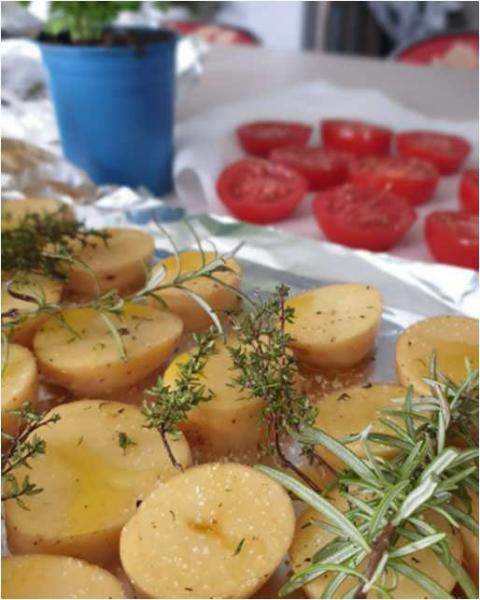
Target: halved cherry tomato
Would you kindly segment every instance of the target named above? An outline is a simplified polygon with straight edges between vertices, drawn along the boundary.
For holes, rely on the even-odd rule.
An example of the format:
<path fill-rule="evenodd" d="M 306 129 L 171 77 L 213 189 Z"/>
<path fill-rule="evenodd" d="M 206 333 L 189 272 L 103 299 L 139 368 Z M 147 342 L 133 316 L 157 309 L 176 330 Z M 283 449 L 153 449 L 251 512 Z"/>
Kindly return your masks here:
<path fill-rule="evenodd" d="M 459 136 L 428 131 L 410 131 L 401 133 L 396 136 L 396 145 L 399 155 L 405 157 L 413 157 L 422 159 L 430 162 L 436 167 L 440 174 L 445 175 L 451 174 L 457 171 L 469 154 L 471 147 L 469 143 L 463 138 Z"/>
<path fill-rule="evenodd" d="M 416 216 L 415 210 L 406 199 L 385 191 L 374 191 L 367 188 L 347 183 L 341 186 L 321 192 L 313 199 L 313 211 L 316 219 L 326 236 L 329 240 L 351 247 L 379 251 L 388 250 L 402 239 L 415 220 Z"/>
<path fill-rule="evenodd" d="M 321 190 L 342 183 L 346 180 L 348 172 L 348 165 L 349 159 L 342 153 L 319 147 L 290 147 L 276 149 L 270 154 L 269 158 L 274 162 L 282 164 L 298 172 L 303 175 L 309 184 L 309 189 L 314 190 Z"/>
<path fill-rule="evenodd" d="M 237 138 L 244 151 L 255 156 L 266 157 L 274 149 L 287 146 L 304 146 L 308 142 L 313 128 L 302 123 L 295 122 L 273 121 L 259 121 L 246 124 L 236 129 Z"/>
<path fill-rule="evenodd" d="M 384 127 L 360 121 L 351 120 L 329 119 L 321 122 L 321 132 L 324 144 L 330 148 L 341 151 L 349 152 L 357 156 L 378 155 L 383 155 L 388 154 L 392 137 L 392 131 Z"/>
<path fill-rule="evenodd" d="M 474 215 L 465 212 L 447 211 L 437 211 L 428 215 L 424 224 L 424 232 L 427 244 L 433 257 L 438 261 L 478 270 L 479 266 L 479 235 L 478 218 Z"/>
<path fill-rule="evenodd" d="M 479 169 L 470 169 L 464 172 L 460 183 L 459 194 L 462 208 L 467 212 L 478 215 L 479 213 Z"/>
<path fill-rule="evenodd" d="M 413 158 L 371 157 L 366 157 L 353 162 L 350 166 L 350 173 L 349 178 L 351 182 L 376 190 L 387 190 L 405 198 L 412 204 L 420 204 L 429 200 L 435 191 L 439 177 L 438 173 L 432 164 L 422 160 Z"/>
<path fill-rule="evenodd" d="M 288 217 L 295 209 L 305 195 L 307 188 L 307 183 L 301 175 L 282 165 L 260 159 L 243 159 L 229 165 L 222 172 L 217 182 L 217 191 L 222 201 L 237 218 L 254 223 L 271 223 Z"/>

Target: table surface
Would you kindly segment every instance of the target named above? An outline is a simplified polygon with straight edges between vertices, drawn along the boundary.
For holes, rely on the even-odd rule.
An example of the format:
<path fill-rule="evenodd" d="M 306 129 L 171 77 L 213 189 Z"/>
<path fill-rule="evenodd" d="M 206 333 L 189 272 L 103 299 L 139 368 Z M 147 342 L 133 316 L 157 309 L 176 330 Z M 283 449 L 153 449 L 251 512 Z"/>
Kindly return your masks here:
<path fill-rule="evenodd" d="M 259 47 L 239 46 L 216 46 L 212 47 L 206 59 L 205 70 L 199 82 L 193 86 L 179 108 L 177 119 L 183 120 L 220 105 L 274 93 L 301 82 L 322 79 L 338 85 L 356 88 L 375 88 L 389 95 L 408 108 L 431 116 L 463 120 L 478 118 L 479 89 L 479 72 L 441 67 L 416 66 L 383 60 L 337 55 L 273 50 Z"/>

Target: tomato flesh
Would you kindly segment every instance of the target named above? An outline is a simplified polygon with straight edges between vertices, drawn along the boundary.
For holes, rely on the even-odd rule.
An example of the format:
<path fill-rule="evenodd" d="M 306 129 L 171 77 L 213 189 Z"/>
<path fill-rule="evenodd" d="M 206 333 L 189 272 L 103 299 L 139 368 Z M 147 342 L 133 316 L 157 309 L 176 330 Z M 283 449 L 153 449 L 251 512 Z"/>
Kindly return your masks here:
<path fill-rule="evenodd" d="M 375 190 L 387 190 L 405 198 L 412 204 L 421 204 L 430 200 L 434 193 L 438 183 L 439 177 L 438 173 L 432 164 L 416 158 L 366 157 L 355 161 L 351 164 L 349 178 L 351 182 Z"/>
<path fill-rule="evenodd" d="M 263 224 L 275 222 L 288 217 L 295 209 L 301 201 L 307 191 L 307 183 L 303 177 L 294 171 L 282 165 L 261 159 L 244 159 L 235 162 L 225 168 L 220 175 L 217 182 L 217 192 L 222 201 L 237 218 L 254 223 Z"/>
<path fill-rule="evenodd" d="M 307 181 L 309 185 L 309 189 L 314 191 L 324 189 L 342 183 L 346 180 L 348 172 L 348 159 L 345 154 L 324 148 L 318 147 L 288 147 L 274 150 L 269 157 L 272 161 L 286 166 L 301 174 Z"/>
<path fill-rule="evenodd" d="M 437 261 L 468 268 L 478 270 L 479 266 L 479 232 L 477 216 L 466 212 L 446 211 L 437 211 L 428 215 L 424 224 L 424 234 L 431 253 Z"/>
<path fill-rule="evenodd" d="M 466 212 L 478 215 L 479 213 L 479 169 L 470 169 L 465 171 L 462 177 L 459 190 L 460 202 L 462 207 Z"/>
<path fill-rule="evenodd" d="M 412 157 L 422 159 L 432 163 L 441 175 L 448 175 L 457 171 L 465 160 L 470 152 L 471 148 L 469 143 L 463 138 L 459 136 L 427 131 L 411 131 L 402 133 L 396 135 L 396 146 L 399 155 L 403 157 Z"/>
<path fill-rule="evenodd" d="M 414 208 L 404 198 L 385 191 L 376 191 L 349 183 L 320 193 L 313 199 L 313 210 L 315 218 L 326 236 L 329 240 L 354 248 L 360 248 L 376 251 L 388 250 L 401 240 L 415 221 L 416 215 Z"/>
<path fill-rule="evenodd" d="M 248 123 L 236 129 L 236 134 L 240 145 L 245 152 L 254 156 L 267 157 L 274 149 L 289 146 L 302 146 L 306 145 L 312 132 L 312 128 L 302 123 L 295 122 L 273 121 L 258 121 L 256 122 Z"/>
<path fill-rule="evenodd" d="M 324 144 L 328 147 L 340 151 L 349 152 L 359 157 L 371 155 L 383 155 L 388 154 L 390 147 L 392 136 L 392 131 L 388 128 L 360 121 L 333 119 L 328 119 L 321 122 L 321 133 Z"/>

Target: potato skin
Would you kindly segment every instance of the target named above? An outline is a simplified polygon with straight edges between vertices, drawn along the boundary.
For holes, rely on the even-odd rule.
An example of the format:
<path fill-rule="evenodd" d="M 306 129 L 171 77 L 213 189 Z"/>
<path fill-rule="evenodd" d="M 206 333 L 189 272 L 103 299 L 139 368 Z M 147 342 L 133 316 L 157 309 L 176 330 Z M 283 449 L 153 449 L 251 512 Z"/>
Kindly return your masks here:
<path fill-rule="evenodd" d="M 233 377 L 239 375 L 233 370 L 229 351 L 223 341 L 217 340 L 214 353 L 209 356 L 201 377 L 201 381 L 213 396 L 210 400 L 200 403 L 188 413 L 188 420 L 180 425 L 191 444 L 195 447 L 202 462 L 216 460 L 226 457 L 243 457 L 243 455 L 252 455 L 252 450 L 256 455 L 258 444 L 266 441 L 264 429 L 258 424 L 264 401 L 248 397 L 248 393 L 230 385 Z M 164 384 L 174 386 L 180 365 L 188 360 L 189 355 L 185 353 L 175 357 L 164 373 Z M 231 338 L 226 342 L 230 345 L 235 345 L 235 340 Z"/>
<path fill-rule="evenodd" d="M 139 595 L 146 598 L 250 598 L 271 575 L 280 563 L 291 542 L 295 520 L 292 502 L 285 491 L 277 484 L 251 467 L 230 463 L 210 463 L 194 467 L 157 487 L 123 529 L 120 544 L 120 554 L 123 567 Z"/>
<path fill-rule="evenodd" d="M 73 246 L 74 256 L 89 268 L 73 265 L 70 269 L 66 287 L 69 292 L 80 298 L 93 298 L 97 293 L 97 283 L 101 291 L 115 289 L 121 294 L 131 293 L 145 284 L 145 266 L 151 262 L 154 251 L 154 242 L 152 236 L 143 231 L 129 228 L 111 228 L 104 230 L 110 235 L 105 242 L 96 237 L 92 237 L 88 246 Z"/>
<path fill-rule="evenodd" d="M 108 571 L 78 559 L 63 556 L 38 555 L 11 556 L 2 558 L 2 594 L 4 598 L 43 598 L 48 599 L 81 598 L 126 598 L 123 589 L 119 581 Z"/>
<path fill-rule="evenodd" d="M 42 437 L 46 443 L 46 453 L 31 461 L 31 469 L 19 468 L 16 476 L 20 479 L 26 474 L 43 490 L 41 494 L 29 497 L 25 502 L 30 510 L 24 510 L 11 500 L 5 503 L 6 525 L 10 550 L 15 554 L 42 553 L 75 556 L 104 566 L 118 560 L 118 542 L 121 528 L 135 512 L 138 505 L 159 482 L 177 474 L 177 469 L 172 465 L 158 432 L 145 428 L 145 419 L 137 407 L 120 403 L 97 400 L 79 400 L 58 406 L 50 412 L 59 414 L 60 421 L 42 430 Z M 191 464 L 191 453 L 185 438 L 180 434 L 177 440 L 170 439 L 170 446 L 178 462 L 185 468 Z M 133 444 L 121 447 L 119 435 L 123 432 Z"/>
<path fill-rule="evenodd" d="M 63 310 L 62 317 L 70 329 L 56 319 L 50 318 L 36 334 L 34 341 L 34 349 L 40 369 L 48 381 L 66 388 L 77 396 L 102 397 L 135 384 L 160 367 L 173 351 L 182 333 L 182 321 L 175 315 L 143 305 L 126 304 L 121 317 L 110 316 L 119 331 L 126 350 L 127 360 L 121 360 L 119 349 L 99 313 L 92 309 L 84 308 Z"/>
<path fill-rule="evenodd" d="M 291 347 L 300 361 L 315 367 L 327 369 L 348 368 L 358 363 L 373 350 L 381 319 L 383 302 L 379 291 L 372 286 L 356 284 L 339 284 L 313 289 L 288 299 L 287 306 L 295 310 L 294 323 L 287 323 L 286 330 L 292 337 Z"/>
<path fill-rule="evenodd" d="M 184 323 L 185 332 L 199 331 L 209 327 L 212 323 L 210 317 L 202 307 L 184 291 L 174 288 L 170 288 L 157 293 L 167 305 L 169 309 L 180 317 Z M 229 310 L 236 310 L 239 305 L 239 299 L 235 292 L 207 278 L 198 278 L 185 283 L 184 287 L 201 296 L 209 305 L 212 309 L 218 313 Z M 220 271 L 214 274 L 216 278 L 233 288 L 240 289 L 240 265 L 233 259 L 228 259 L 225 264 L 231 271 Z M 199 251 L 186 251 L 179 254 L 182 274 L 198 270 L 202 265 L 202 257 Z M 154 269 L 166 268 L 166 274 L 161 283 L 165 284 L 170 283 L 174 280 L 177 268 L 175 257 L 169 257 L 158 264 Z M 216 258 L 215 252 L 204 252 L 205 259 L 208 263 Z M 151 304 L 158 307 L 158 302 L 151 298 Z"/>
<path fill-rule="evenodd" d="M 307 508 L 298 519 L 294 539 L 289 552 L 291 568 L 296 573 L 309 566 L 312 555 L 333 539 L 333 534 L 313 525 L 307 526 L 307 522 L 326 519 L 312 508 Z M 439 558 L 431 550 L 427 549 L 414 555 L 410 555 L 404 559 L 433 578 L 448 591 L 452 590 L 455 584 L 455 579 L 445 567 Z M 437 528 L 447 533 L 449 548 L 454 557 L 461 563 L 463 551 L 462 542 L 458 531 L 453 531 L 445 520 L 434 512 L 428 512 L 428 521 Z M 404 599 L 408 598 L 415 599 L 426 597 L 424 590 L 404 576 L 399 575 L 398 587 L 391 592 L 393 598 Z M 308 598 L 321 598 L 323 590 L 332 577 L 331 573 L 327 573 L 318 577 L 304 586 L 303 591 Z M 347 509 L 346 501 L 334 491 L 327 497 L 335 507 L 343 511 Z M 341 584 L 334 597 L 341 598 L 354 584 L 353 578 L 348 578 Z M 376 598 L 376 592 L 370 592 L 366 598 Z M 363 570 L 361 562 L 359 569 Z"/>
<path fill-rule="evenodd" d="M 18 429 L 18 419 L 8 411 L 21 409 L 23 405 L 30 403 L 33 407 L 37 403 L 39 383 L 37 368 L 34 356 L 27 348 L 16 344 L 9 344 L 7 352 L 7 362 L 2 378 L 2 430 L 10 435 L 14 435 Z"/>
<path fill-rule="evenodd" d="M 63 287 L 63 283 L 35 274 L 28 274 L 13 285 L 13 290 L 20 293 L 28 295 L 44 295 L 46 303 L 55 304 L 59 303 L 62 295 Z M 32 349 L 34 335 L 41 326 L 48 318 L 46 314 L 41 314 L 37 316 L 31 316 L 15 326 L 9 336 L 10 341 L 27 347 Z M 16 309 L 22 311 L 27 311 L 32 312 L 36 310 L 36 304 L 31 302 L 27 302 L 13 297 L 7 290 L 6 284 L 2 282 L 2 312 L 7 312 Z M 4 323 L 8 323 L 8 319 L 5 319 Z"/>
<path fill-rule="evenodd" d="M 429 375 L 429 362 L 434 351 L 436 352 L 438 367 L 449 377 L 458 383 L 466 377 L 465 362 L 465 357 L 469 358 L 473 368 L 478 368 L 478 320 L 460 316 L 437 316 L 422 320 L 409 327 L 397 338 L 396 349 L 396 360 L 397 376 L 400 383 L 405 386 L 412 385 L 417 393 L 423 395 L 430 395 L 430 387 L 422 380 Z"/>
<path fill-rule="evenodd" d="M 315 426 L 335 438 L 341 438 L 350 434 L 359 433 L 371 425 L 373 433 L 389 433 L 389 430 L 377 420 L 382 416 L 382 410 L 389 408 L 400 408 L 392 401 L 405 398 L 406 389 L 396 385 L 378 383 L 354 386 L 336 391 L 320 398 L 317 402 L 318 413 Z M 322 459 L 334 469 L 339 471 L 345 468 L 343 462 L 335 455 L 322 446 L 317 446 L 316 451 Z M 392 458 L 399 452 L 396 448 L 384 446 L 379 444 L 371 444 L 371 452 L 386 459 Z M 348 445 L 348 448 L 361 457 L 366 457 L 362 443 L 357 441 Z"/>

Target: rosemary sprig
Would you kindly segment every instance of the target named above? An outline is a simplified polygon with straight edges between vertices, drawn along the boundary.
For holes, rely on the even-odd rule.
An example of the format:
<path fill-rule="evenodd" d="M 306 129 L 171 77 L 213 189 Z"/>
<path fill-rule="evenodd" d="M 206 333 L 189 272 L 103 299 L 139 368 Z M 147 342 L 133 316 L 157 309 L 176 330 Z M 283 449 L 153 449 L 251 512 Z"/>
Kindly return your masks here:
<path fill-rule="evenodd" d="M 143 407 L 143 414 L 146 420 L 146 428 L 158 430 L 172 464 L 181 471 L 182 467 L 177 461 L 172 451 L 167 436 L 174 436 L 178 433 L 179 424 L 186 420 L 189 411 L 201 402 L 211 399 L 211 392 L 207 390 L 201 380 L 201 375 L 209 355 L 213 354 L 215 347 L 215 334 L 210 329 L 207 333 L 194 334 L 195 347 L 187 361 L 178 365 L 179 373 L 173 386 L 165 385 L 161 377 L 158 377 L 156 384 L 145 393 L 154 398 L 151 402 L 146 402 Z"/>
<path fill-rule="evenodd" d="M 19 432 L 13 436 L 2 430 L 2 440 L 6 440 L 8 447 L 2 454 L 2 501 L 14 500 L 23 508 L 28 510 L 23 498 L 41 493 L 42 489 L 32 482 L 27 474 L 20 482 L 16 477 L 15 470 L 22 466 L 28 468 L 32 459 L 45 453 L 47 443 L 35 433 L 40 429 L 56 422 L 61 418 L 58 414 L 40 413 L 34 410 L 30 404 L 27 404 L 20 409 L 7 411 L 19 421 Z"/>
<path fill-rule="evenodd" d="M 291 431 L 300 432 L 303 428 L 313 426 L 317 411 L 306 396 L 300 393 L 297 384 L 298 371 L 296 358 L 288 348 L 292 338 L 285 330 L 285 325 L 294 321 L 294 309 L 285 305 L 290 289 L 281 284 L 267 300 L 255 304 L 253 309 L 236 318 L 230 319 L 239 344 L 228 346 L 232 362 L 232 368 L 238 371 L 239 375 L 232 378 L 232 385 L 238 386 L 241 391 L 248 391 L 250 395 L 263 401 L 261 417 L 262 424 L 266 427 L 268 439 L 272 440 L 266 450 L 275 453 L 282 464 L 293 472 L 314 489 L 318 489 L 315 483 L 288 458 L 282 447 L 283 438 L 290 438 Z M 304 443 L 302 449 L 304 453 L 311 454 L 313 449 L 310 443 Z"/>
<path fill-rule="evenodd" d="M 444 533 L 429 524 L 425 517 L 425 511 L 433 511 L 441 515 L 456 529 L 462 524 L 478 535 L 478 525 L 466 511 L 460 510 L 454 502 L 456 497 L 465 499 L 470 488 L 478 493 L 478 448 L 457 449 L 445 446 L 446 435 L 468 420 L 472 391 L 478 388 L 478 370 L 470 372 L 462 384 L 454 385 L 440 376 L 437 369 L 428 380 L 432 390 L 432 397 L 415 399 L 410 388 L 401 407 L 387 411 L 383 423 L 390 427 L 391 434 L 377 434 L 366 431 L 359 435 L 366 449 L 366 459 L 361 459 L 348 449 L 348 442 L 336 440 L 321 430 L 305 428 L 302 432 L 291 431 L 294 437 L 309 444 L 322 445 L 344 462 L 349 468 L 338 476 L 338 493 L 348 501 L 349 509 L 343 514 L 326 499 L 291 477 L 264 466 L 257 467 L 327 517 L 328 523 L 313 523 L 336 533 L 335 537 L 314 555 L 308 568 L 296 573 L 282 589 L 280 594 L 285 595 L 325 573 L 331 573 L 332 577 L 324 590 L 324 597 L 331 597 L 347 577 L 357 580 L 346 597 L 365 598 L 371 588 L 388 597 L 383 584 L 388 573 L 401 574 L 411 579 L 433 598 L 451 598 L 450 592 L 442 588 L 431 576 L 412 567 L 404 558 L 426 547 L 435 552 L 469 598 L 478 598 L 478 591 L 468 575 L 449 552 Z M 394 460 L 385 461 L 370 451 L 370 444 L 382 444 L 400 449 Z M 363 561 L 366 566 L 362 572 L 358 567 Z M 401 436 L 398 430 L 399 421 L 402 425 Z"/>

